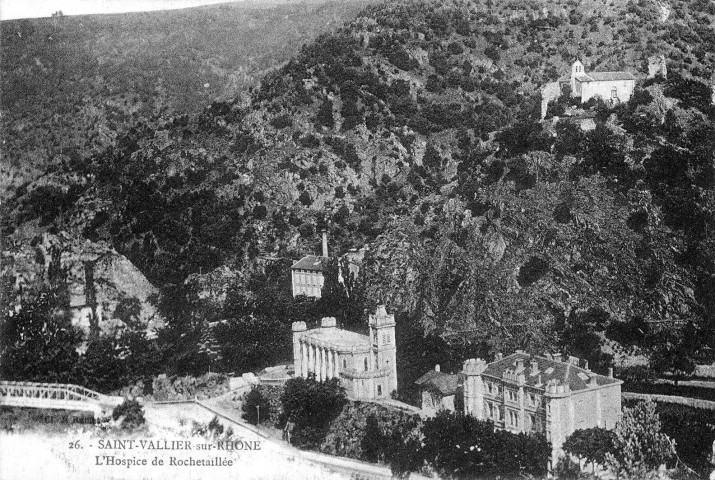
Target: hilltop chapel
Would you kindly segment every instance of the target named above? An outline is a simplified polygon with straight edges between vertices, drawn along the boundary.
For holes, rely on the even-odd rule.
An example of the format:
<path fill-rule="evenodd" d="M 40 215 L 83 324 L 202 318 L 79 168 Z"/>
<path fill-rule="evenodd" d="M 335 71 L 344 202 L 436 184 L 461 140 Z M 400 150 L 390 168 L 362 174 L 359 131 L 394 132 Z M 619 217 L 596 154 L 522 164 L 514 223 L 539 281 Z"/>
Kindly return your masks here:
<path fill-rule="evenodd" d="M 580 97 L 583 104 L 592 98 L 599 97 L 608 103 L 615 104 L 628 101 L 632 95 L 635 87 L 635 78 L 631 73 L 624 71 L 600 72 L 592 72 L 586 73 L 583 63 L 576 59 L 572 66 L 570 75 L 565 75 L 559 78 L 558 83 L 562 90 L 566 86 L 570 87 L 572 97 Z"/>

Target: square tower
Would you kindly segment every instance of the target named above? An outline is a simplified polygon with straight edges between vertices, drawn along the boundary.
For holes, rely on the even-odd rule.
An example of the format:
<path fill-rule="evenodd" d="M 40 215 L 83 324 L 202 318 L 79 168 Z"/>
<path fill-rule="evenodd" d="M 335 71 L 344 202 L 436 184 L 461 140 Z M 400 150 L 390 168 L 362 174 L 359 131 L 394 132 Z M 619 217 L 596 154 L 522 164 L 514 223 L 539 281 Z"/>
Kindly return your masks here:
<path fill-rule="evenodd" d="M 370 341 L 374 355 L 374 364 L 376 369 L 388 371 L 386 395 L 397 389 L 396 355 L 395 320 L 393 314 L 388 314 L 384 305 L 379 305 L 374 314 L 369 315 L 369 333 Z"/>

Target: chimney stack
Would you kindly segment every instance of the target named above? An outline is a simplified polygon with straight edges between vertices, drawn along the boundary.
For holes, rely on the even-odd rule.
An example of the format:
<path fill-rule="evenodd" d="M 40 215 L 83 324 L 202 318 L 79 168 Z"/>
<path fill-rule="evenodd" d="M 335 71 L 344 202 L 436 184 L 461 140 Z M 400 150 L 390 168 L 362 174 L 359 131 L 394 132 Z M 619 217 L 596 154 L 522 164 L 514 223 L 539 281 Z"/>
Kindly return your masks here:
<path fill-rule="evenodd" d="M 327 230 L 323 228 L 322 233 L 322 256 L 324 257 L 328 257 L 328 245 Z"/>
<path fill-rule="evenodd" d="M 436 372 L 440 372 L 440 365 L 438 364 L 435 365 L 435 370 Z"/>
<path fill-rule="evenodd" d="M 532 358 L 531 363 L 530 375 L 535 375 L 539 371 L 538 367 L 538 363 L 536 359 Z"/>
<path fill-rule="evenodd" d="M 613 378 L 614 372 L 613 367 L 609 367 L 608 372 L 608 378 Z"/>

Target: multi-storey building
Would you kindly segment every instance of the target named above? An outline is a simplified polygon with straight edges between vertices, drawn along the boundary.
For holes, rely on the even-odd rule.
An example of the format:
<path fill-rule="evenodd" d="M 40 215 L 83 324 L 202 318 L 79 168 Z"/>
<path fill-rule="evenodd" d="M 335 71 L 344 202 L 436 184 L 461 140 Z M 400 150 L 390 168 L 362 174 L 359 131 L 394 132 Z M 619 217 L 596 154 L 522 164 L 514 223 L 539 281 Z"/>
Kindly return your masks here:
<path fill-rule="evenodd" d="M 324 276 L 323 271 L 328 258 L 328 248 L 327 231 L 322 231 L 322 256 L 308 255 L 304 257 L 292 265 L 291 269 L 292 279 L 292 290 L 293 296 L 304 295 L 309 297 L 320 298 L 324 281 Z"/>
<path fill-rule="evenodd" d="M 465 412 L 478 418 L 493 421 L 496 427 L 515 432 L 543 432 L 554 448 L 554 461 L 561 453 L 561 447 L 566 438 L 576 430 L 597 427 L 613 429 L 621 414 L 621 381 L 612 377 L 612 371 L 607 377 L 590 371 L 587 364 L 575 357 L 562 358 L 558 355 L 539 357 L 518 351 L 506 357 L 499 357 L 493 362 L 488 364 L 482 359 L 471 359 L 465 362 L 462 370 Z"/>
<path fill-rule="evenodd" d="M 337 328 L 335 318 L 323 318 L 319 328 L 308 330 L 304 322 L 294 322 L 292 326 L 293 332 L 294 362 L 295 376 L 309 377 L 313 376 L 320 381 L 338 378 L 349 398 L 360 400 L 370 400 L 384 398 L 389 398 L 391 392 L 397 388 L 395 329 L 394 315 L 388 315 L 384 306 L 379 306 L 374 314 L 369 316 L 369 336 Z"/>

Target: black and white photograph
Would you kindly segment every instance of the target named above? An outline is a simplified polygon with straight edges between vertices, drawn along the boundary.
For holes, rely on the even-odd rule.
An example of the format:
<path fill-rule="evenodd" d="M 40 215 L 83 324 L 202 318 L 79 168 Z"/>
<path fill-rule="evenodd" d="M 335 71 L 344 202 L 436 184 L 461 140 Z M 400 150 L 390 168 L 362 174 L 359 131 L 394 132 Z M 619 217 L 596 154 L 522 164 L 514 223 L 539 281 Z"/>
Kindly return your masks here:
<path fill-rule="evenodd" d="M 715 0 L 0 0 L 0 480 L 715 480 Z"/>

